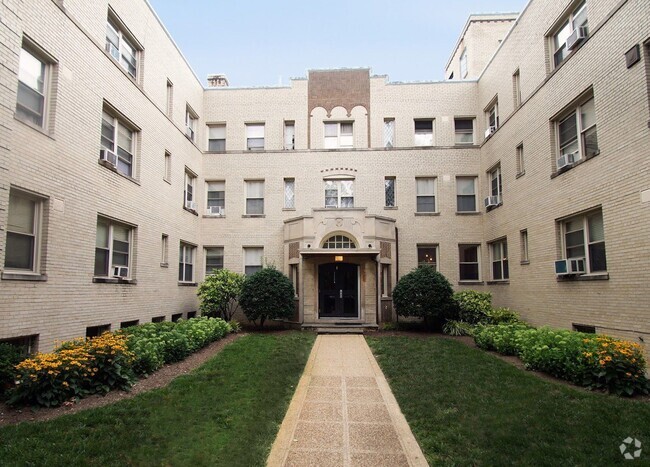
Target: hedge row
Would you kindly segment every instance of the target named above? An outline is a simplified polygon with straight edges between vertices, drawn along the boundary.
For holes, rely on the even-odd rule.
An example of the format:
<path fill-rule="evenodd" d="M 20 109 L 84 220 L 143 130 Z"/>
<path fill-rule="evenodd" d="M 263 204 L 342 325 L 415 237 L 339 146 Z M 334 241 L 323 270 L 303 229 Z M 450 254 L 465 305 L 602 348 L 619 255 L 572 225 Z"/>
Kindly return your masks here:
<path fill-rule="evenodd" d="M 620 395 L 631 396 L 635 394 L 648 394 L 650 385 L 645 375 L 646 364 L 641 345 L 601 335 L 580 333 L 568 330 L 556 330 L 545 327 L 537 329 L 521 324 L 501 324 L 499 325 L 479 325 L 475 327 L 473 333 L 476 344 L 481 348 L 495 351 L 507 355 L 518 355 L 528 369 L 542 371 L 575 384 L 593 389 L 599 389 Z"/>
<path fill-rule="evenodd" d="M 78 339 L 64 343 L 51 353 L 40 353 L 19 363 L 15 368 L 15 386 L 8 391 L 9 397 L 8 403 L 14 405 L 35 404 L 48 407 L 61 405 L 64 401 L 97 393 L 106 393 L 113 389 L 129 389 L 138 375 L 150 374 L 164 364 L 179 361 L 211 342 L 221 338 L 233 330 L 232 326 L 221 319 L 200 317 L 174 323 L 169 322 L 145 324 L 87 339 Z"/>

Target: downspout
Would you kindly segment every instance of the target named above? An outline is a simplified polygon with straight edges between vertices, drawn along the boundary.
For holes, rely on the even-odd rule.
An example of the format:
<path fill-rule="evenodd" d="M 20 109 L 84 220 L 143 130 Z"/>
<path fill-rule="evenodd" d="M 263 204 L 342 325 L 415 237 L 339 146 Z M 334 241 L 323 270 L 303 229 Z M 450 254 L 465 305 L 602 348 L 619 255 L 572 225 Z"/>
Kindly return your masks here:
<path fill-rule="evenodd" d="M 394 285 L 396 285 L 399 279 L 399 232 L 397 227 L 395 227 L 395 270 L 396 280 Z M 395 311 L 396 322 L 399 323 L 399 315 Z M 394 311 L 395 308 L 393 303 L 391 303 Z M 391 302 L 392 300 L 392 290 L 391 292 Z"/>
<path fill-rule="evenodd" d="M 375 286 L 376 284 L 376 322 L 378 326 L 380 322 L 379 317 L 380 304 L 381 300 L 379 286 L 379 261 L 380 255 L 377 255 L 375 259 L 376 277 Z"/>

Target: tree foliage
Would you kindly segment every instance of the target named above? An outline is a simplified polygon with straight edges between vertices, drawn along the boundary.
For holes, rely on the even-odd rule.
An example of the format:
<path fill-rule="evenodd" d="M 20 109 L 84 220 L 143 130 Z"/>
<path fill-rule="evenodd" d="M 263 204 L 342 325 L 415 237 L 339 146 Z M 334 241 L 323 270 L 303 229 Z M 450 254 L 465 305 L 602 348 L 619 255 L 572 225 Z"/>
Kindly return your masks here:
<path fill-rule="evenodd" d="M 200 300 L 200 308 L 203 316 L 222 318 L 227 321 L 231 320 L 237 308 L 237 303 L 246 276 L 224 269 L 216 270 L 205 278 L 204 282 L 199 286 L 198 293 Z"/>
<path fill-rule="evenodd" d="M 454 312 L 455 306 L 453 299 L 453 290 L 448 280 L 432 266 L 427 265 L 418 267 L 401 278 L 393 291 L 393 301 L 397 314 L 403 316 L 410 316 L 423 318 L 428 325 L 440 324 Z"/>
<path fill-rule="evenodd" d="M 248 277 L 244 282 L 239 302 L 246 316 L 249 320 L 262 326 L 267 319 L 279 319 L 292 317 L 294 310 L 294 288 L 289 278 L 273 267 L 267 267 Z"/>

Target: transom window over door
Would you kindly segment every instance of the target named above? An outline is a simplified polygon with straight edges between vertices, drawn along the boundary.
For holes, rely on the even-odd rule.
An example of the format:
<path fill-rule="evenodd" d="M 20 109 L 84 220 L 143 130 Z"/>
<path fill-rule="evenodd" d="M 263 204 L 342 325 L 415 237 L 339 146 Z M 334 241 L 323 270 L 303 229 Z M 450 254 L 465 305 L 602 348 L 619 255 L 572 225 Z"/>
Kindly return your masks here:
<path fill-rule="evenodd" d="M 354 180 L 327 180 L 325 183 L 325 208 L 349 208 L 354 207 Z"/>
<path fill-rule="evenodd" d="M 344 235 L 334 235 L 327 239 L 323 244 L 323 249 L 355 249 L 356 245 L 353 240 L 348 237 Z"/>

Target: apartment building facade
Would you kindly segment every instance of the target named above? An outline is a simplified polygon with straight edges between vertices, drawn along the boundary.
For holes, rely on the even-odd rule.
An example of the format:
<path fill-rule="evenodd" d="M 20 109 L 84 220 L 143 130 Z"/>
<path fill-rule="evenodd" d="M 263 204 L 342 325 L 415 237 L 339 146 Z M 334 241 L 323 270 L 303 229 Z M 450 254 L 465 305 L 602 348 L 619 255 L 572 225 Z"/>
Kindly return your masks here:
<path fill-rule="evenodd" d="M 650 255 L 650 104 L 650 6 L 644 0 L 531 0 L 521 14 L 471 16 L 445 69 L 445 82 L 394 83 L 365 69 L 313 70 L 284 88 L 231 88 L 222 76 L 204 88 L 146 1 L 39 0 L 32 2 L 7 1 L 2 4 L 3 53 L 0 162 L 1 302 L 0 337 L 48 351 L 58 341 L 142 322 L 192 316 L 197 311 L 196 284 L 217 267 L 249 274 L 271 264 L 290 276 L 296 288 L 296 312 L 291 321 L 307 328 L 346 323 L 372 327 L 394 318 L 390 293 L 397 279 L 421 263 L 434 264 L 456 287 L 492 291 L 495 304 L 516 309 L 530 323 L 603 332 L 643 343 L 650 338 L 650 310 L 642 291 L 650 276 L 644 264 Z"/>

